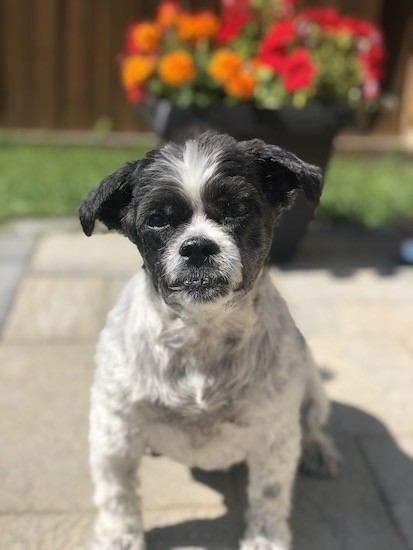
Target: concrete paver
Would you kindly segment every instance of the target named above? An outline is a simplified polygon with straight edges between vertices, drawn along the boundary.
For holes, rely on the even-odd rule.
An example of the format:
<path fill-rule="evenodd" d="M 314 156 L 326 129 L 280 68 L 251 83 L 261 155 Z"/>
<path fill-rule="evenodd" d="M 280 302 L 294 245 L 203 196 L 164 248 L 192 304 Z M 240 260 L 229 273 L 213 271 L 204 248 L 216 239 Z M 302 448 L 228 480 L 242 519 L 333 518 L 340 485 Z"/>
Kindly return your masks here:
<path fill-rule="evenodd" d="M 33 256 L 31 267 L 33 272 L 62 273 L 69 273 L 73 272 L 102 274 L 109 273 L 111 276 L 134 273 L 142 266 L 141 258 L 136 248 L 129 240 L 116 233 L 96 234 L 91 238 L 86 238 L 84 233 L 75 233 L 60 233 L 40 239 Z"/>
<path fill-rule="evenodd" d="M 106 311 L 105 294 L 105 285 L 103 280 L 98 277 L 63 276 L 59 277 L 41 276 L 27 276 L 22 282 L 7 324 L 4 330 L 4 340 L 8 342 L 41 342 L 83 340 L 92 340 L 96 338 L 103 325 Z"/>
<path fill-rule="evenodd" d="M 1 329 L 12 302 L 13 297 L 21 277 L 24 273 L 26 264 L 32 251 L 34 244 L 34 239 L 30 237 L 19 237 L 8 235 L 0 235 L 0 329 Z"/>
<path fill-rule="evenodd" d="M 330 481 L 299 477 L 293 509 L 294 550 L 406 550 L 413 547 L 411 527 L 413 523 L 413 426 L 413 344 L 410 336 L 413 311 L 413 269 L 393 268 L 388 258 L 380 264 L 378 246 L 373 259 L 364 256 L 361 243 L 348 270 L 349 253 L 328 269 L 330 259 L 322 258 L 322 250 L 309 243 L 294 263 L 273 271 L 273 276 L 321 365 L 327 391 L 333 400 L 331 427 L 345 459 L 340 477 Z M 87 420 L 94 346 L 107 309 L 112 306 L 120 289 L 141 263 L 137 250 L 121 236 L 100 234 L 88 240 L 81 232 L 41 236 L 13 304 L 0 343 L 0 431 L 3 439 L 0 455 L 0 548 L 48 550 L 83 550 L 89 547 L 93 514 L 87 459 Z M 234 549 L 242 533 L 245 496 L 245 469 L 240 467 L 228 473 L 192 472 L 164 457 L 145 456 L 141 470 L 144 517 L 149 550 L 184 548 Z M 0 243 L 0 269 L 8 269 L 11 254 L 28 258 L 12 248 L 2 260 Z M 337 256 L 337 248 L 325 242 L 326 252 Z"/>
<path fill-rule="evenodd" d="M 298 479 L 292 517 L 292 523 L 295 540 L 294 550 L 329 550 L 348 549 L 403 550 L 405 546 L 384 505 L 374 479 L 365 462 L 356 441 L 350 436 L 336 432 L 335 436 L 344 460 L 340 474 L 337 478 L 326 480 L 304 477 Z M 346 414 L 342 409 L 338 414 Z"/>
<path fill-rule="evenodd" d="M 413 523 L 412 519 L 413 513 L 413 435 L 397 437 L 397 445 L 394 439 L 389 436 L 377 436 L 361 439 L 361 445 L 377 480 L 380 490 L 387 505 L 390 514 L 399 528 L 408 548 L 413 548 Z"/>

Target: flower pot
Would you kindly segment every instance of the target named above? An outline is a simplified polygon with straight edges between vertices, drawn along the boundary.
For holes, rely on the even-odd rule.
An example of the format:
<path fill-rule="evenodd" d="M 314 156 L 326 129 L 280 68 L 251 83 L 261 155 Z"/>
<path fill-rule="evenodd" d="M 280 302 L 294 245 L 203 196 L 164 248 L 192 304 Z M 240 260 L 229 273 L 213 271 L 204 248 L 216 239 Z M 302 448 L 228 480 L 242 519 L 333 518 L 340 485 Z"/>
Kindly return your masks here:
<path fill-rule="evenodd" d="M 352 122 L 352 112 L 346 104 L 341 103 L 325 104 L 314 101 L 301 110 L 288 105 L 276 110 L 262 110 L 248 104 L 239 104 L 233 107 L 220 106 L 203 108 L 193 106 L 181 108 L 166 100 L 147 98 L 139 107 L 141 113 L 159 136 L 161 143 L 168 141 L 181 143 L 207 129 L 212 129 L 231 135 L 238 140 L 261 139 L 268 143 L 275 144 L 293 152 L 303 160 L 321 167 L 325 174 L 332 148 L 333 139 L 339 130 Z M 285 261 L 291 258 L 314 213 L 314 208 L 306 202 L 304 194 L 300 193 L 293 207 L 282 214 L 276 229 L 270 253 L 270 261 Z"/>

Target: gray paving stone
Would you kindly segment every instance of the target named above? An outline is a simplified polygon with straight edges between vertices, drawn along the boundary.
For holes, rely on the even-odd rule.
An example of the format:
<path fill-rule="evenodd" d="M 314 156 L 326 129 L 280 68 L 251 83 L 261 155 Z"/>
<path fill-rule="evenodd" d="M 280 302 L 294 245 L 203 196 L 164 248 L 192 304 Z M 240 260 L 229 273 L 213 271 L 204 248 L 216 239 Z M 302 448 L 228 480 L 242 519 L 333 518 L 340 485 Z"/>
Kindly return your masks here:
<path fill-rule="evenodd" d="M 35 343 L 58 341 L 85 340 L 91 339 L 95 340 L 103 324 L 106 313 L 106 307 L 105 294 L 106 286 L 103 280 L 98 277 L 62 276 L 56 277 L 26 276 L 22 281 L 12 309 L 4 329 L 4 341 Z"/>
<path fill-rule="evenodd" d="M 397 442 L 389 436 L 365 437 L 361 439 L 361 445 L 374 472 L 387 506 L 389 513 L 393 518 L 404 538 L 409 549 L 413 549 L 413 434 L 397 437 Z"/>
<path fill-rule="evenodd" d="M 33 249 L 34 243 L 34 239 L 31 237 L 21 237 L 9 235 L 4 235 L 0 234 L 0 262 L 6 261 L 7 262 L 13 261 L 14 262 L 25 262 L 29 257 Z"/>
<path fill-rule="evenodd" d="M 21 277 L 23 275 L 24 269 L 19 263 L 7 261 L 0 262 L 0 329 L 4 324 L 5 322 Z"/>
<path fill-rule="evenodd" d="M 297 484 L 293 512 L 292 522 L 294 537 L 293 550 L 401 550 L 406 548 L 383 504 L 379 491 L 355 441 L 349 436 L 343 435 L 336 438 L 344 460 L 340 475 L 334 479 L 326 480 L 304 477 L 300 477 Z"/>
<path fill-rule="evenodd" d="M 97 274 L 116 275 L 133 274 L 141 267 L 142 261 L 136 247 L 125 237 L 115 233 L 96 234 L 89 238 L 80 232 L 49 235 L 44 236 L 38 243 L 31 262 L 31 271 L 45 273 L 84 273 L 91 272 Z"/>
<path fill-rule="evenodd" d="M 17 289 L 20 279 L 24 272 L 26 263 L 34 246 L 34 242 L 33 238 L 27 237 L 27 238 L 8 235 L 0 234 L 0 330 L 3 325 Z"/>

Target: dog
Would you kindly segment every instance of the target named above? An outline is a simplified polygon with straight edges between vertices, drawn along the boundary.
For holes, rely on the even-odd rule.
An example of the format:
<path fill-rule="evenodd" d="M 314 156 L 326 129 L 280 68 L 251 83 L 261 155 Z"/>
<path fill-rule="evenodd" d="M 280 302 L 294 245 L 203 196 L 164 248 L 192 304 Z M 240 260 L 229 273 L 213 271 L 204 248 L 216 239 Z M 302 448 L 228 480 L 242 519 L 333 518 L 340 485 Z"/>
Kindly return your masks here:
<path fill-rule="evenodd" d="M 340 457 L 324 429 L 329 407 L 314 360 L 286 305 L 271 282 L 265 265 L 278 217 L 302 191 L 310 202 L 317 203 L 321 193 L 322 171 L 282 149 L 256 139 L 240 142 L 228 136 L 207 132 L 181 145 L 169 144 L 113 172 L 84 198 L 78 212 L 85 235 L 91 236 L 96 220 L 126 236 L 136 245 L 144 260 L 144 268 L 134 276 L 123 290 L 101 334 L 96 355 L 97 367 L 91 395 L 90 434 L 90 467 L 95 488 L 94 501 L 98 509 L 93 550 L 143 550 L 145 546 L 137 487 L 137 467 L 147 448 L 190 466 L 208 470 L 225 469 L 244 460 L 248 468 L 248 507 L 245 536 L 240 542 L 241 550 L 288 550 L 291 546 L 289 519 L 293 485 L 300 457 L 303 470 L 319 475 L 336 474 Z"/>

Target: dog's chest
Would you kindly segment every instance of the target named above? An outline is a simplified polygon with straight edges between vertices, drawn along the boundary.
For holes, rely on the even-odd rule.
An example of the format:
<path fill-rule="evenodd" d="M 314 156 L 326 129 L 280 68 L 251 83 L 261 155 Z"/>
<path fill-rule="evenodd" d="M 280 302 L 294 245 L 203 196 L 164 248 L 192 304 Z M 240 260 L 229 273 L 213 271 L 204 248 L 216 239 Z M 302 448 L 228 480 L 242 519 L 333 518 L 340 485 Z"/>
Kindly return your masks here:
<path fill-rule="evenodd" d="M 211 464 L 218 468 L 224 468 L 242 458 L 244 451 L 240 451 L 245 439 L 242 435 L 247 421 L 242 398 L 244 385 L 240 379 L 239 386 L 234 380 L 233 372 L 234 366 L 232 361 L 222 357 L 210 370 L 208 363 L 200 364 L 200 358 L 187 353 L 179 359 L 171 356 L 170 363 L 158 380 L 156 399 L 145 399 L 139 404 L 140 416 L 146 427 L 149 447 L 158 452 L 165 454 L 185 463 L 209 468 Z"/>

